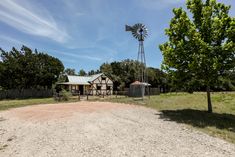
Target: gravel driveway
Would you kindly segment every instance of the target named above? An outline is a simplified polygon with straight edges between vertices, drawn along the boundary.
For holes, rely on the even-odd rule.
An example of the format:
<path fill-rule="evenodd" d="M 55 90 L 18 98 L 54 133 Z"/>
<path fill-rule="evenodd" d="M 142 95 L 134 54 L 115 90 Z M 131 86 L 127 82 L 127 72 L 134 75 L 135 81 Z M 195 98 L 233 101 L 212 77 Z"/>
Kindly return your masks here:
<path fill-rule="evenodd" d="M 182 124 L 178 124 L 175 122 L 160 119 L 160 113 L 155 110 L 139 106 L 113 103 L 103 102 L 84 102 L 75 103 L 39 105 L 18 108 L 0 112 L 0 157 L 55 157 L 101 156 L 150 156 L 168 156 L 188 156 L 192 157 L 205 156 L 227 156 L 235 157 L 235 145 L 217 138 L 212 137 L 200 132 L 190 129 Z"/>

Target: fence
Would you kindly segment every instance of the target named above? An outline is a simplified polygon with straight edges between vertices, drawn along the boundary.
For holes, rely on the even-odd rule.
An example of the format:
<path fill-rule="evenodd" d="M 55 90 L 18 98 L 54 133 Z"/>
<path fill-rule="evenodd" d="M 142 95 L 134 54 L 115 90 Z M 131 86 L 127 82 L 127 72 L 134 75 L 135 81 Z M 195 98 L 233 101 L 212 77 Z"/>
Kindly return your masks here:
<path fill-rule="evenodd" d="M 148 88 L 146 88 L 145 95 L 148 95 L 149 92 L 149 95 L 159 95 L 160 93 L 160 88 L 151 88 L 150 86 L 149 91 L 148 93 L 148 90 L 147 92 Z M 114 91 L 113 94 L 118 95 L 122 95 L 129 96 L 129 88 L 124 88 L 124 90 L 122 91 Z"/>
<path fill-rule="evenodd" d="M 150 88 L 149 90 L 149 94 L 152 95 L 159 95 L 160 93 L 160 88 Z"/>
<path fill-rule="evenodd" d="M 50 89 L 24 89 L 20 90 L 16 89 L 9 89 L 11 90 L 6 90 L 0 91 L 0 100 L 5 99 L 18 99 L 35 98 L 41 98 L 52 97 L 53 95 L 53 91 Z"/>

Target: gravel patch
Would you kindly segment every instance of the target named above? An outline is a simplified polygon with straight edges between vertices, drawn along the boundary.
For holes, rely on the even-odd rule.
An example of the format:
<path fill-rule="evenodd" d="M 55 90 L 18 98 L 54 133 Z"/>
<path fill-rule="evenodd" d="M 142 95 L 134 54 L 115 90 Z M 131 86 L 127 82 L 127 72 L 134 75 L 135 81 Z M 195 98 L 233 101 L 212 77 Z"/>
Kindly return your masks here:
<path fill-rule="evenodd" d="M 221 139 L 215 138 L 201 132 L 189 128 L 182 124 L 162 119 L 160 119 L 160 113 L 155 110 L 139 106 L 113 103 L 103 102 L 83 102 L 74 103 L 39 105 L 24 107 L 0 112 L 1 121 L 0 122 L 0 157 L 52 157 L 103 156 L 135 156 L 139 157 L 148 156 L 164 156 L 168 157 L 173 156 L 183 156 L 198 157 L 202 156 L 219 157 L 223 156 L 230 157 L 235 157 L 235 145 L 227 142 Z"/>

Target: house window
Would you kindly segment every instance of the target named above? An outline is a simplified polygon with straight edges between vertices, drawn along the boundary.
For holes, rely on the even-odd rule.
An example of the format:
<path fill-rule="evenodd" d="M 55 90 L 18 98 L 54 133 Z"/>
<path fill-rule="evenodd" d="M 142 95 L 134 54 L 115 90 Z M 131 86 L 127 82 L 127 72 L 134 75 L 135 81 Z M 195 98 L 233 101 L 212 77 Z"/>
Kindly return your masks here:
<path fill-rule="evenodd" d="M 107 86 L 107 90 L 111 90 L 111 86 Z"/>
<path fill-rule="evenodd" d="M 101 86 L 97 86 L 97 90 L 101 90 Z"/>
<path fill-rule="evenodd" d="M 106 77 L 104 76 L 102 76 L 102 80 L 106 80 Z"/>

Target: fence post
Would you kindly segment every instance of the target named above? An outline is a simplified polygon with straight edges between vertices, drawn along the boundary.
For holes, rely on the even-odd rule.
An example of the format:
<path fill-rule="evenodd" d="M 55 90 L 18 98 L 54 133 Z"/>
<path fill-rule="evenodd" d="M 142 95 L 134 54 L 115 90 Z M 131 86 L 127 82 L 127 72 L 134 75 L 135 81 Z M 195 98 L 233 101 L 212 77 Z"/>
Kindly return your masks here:
<path fill-rule="evenodd" d="M 78 93 L 78 101 L 80 101 L 80 90 Z"/>
<path fill-rule="evenodd" d="M 150 87 L 148 85 L 148 90 L 149 100 L 150 98 Z"/>
<path fill-rule="evenodd" d="M 104 97 L 104 91 L 103 93 L 103 99 Z"/>
<path fill-rule="evenodd" d="M 116 89 L 115 93 L 116 99 L 117 97 L 117 91 Z"/>
<path fill-rule="evenodd" d="M 59 101 L 61 101 L 61 95 L 62 94 L 58 93 Z"/>
<path fill-rule="evenodd" d="M 87 93 L 87 101 L 88 99 L 88 91 Z"/>

